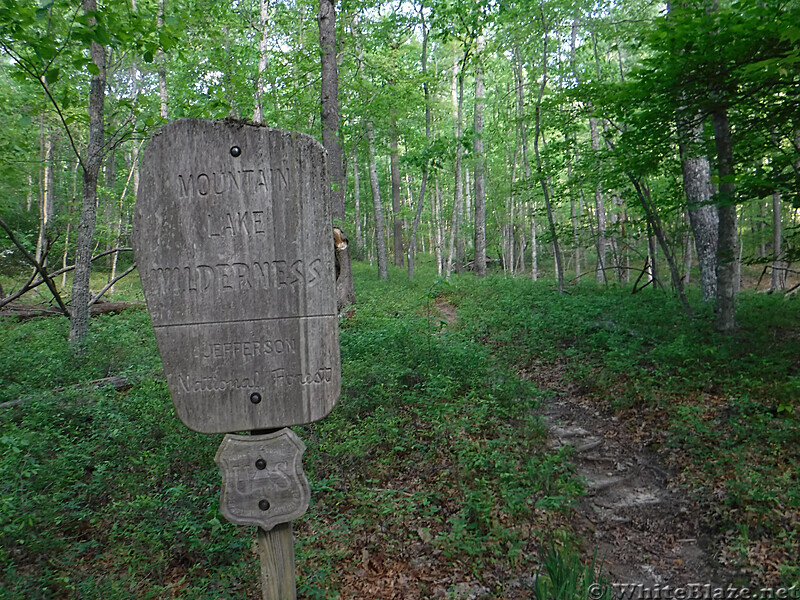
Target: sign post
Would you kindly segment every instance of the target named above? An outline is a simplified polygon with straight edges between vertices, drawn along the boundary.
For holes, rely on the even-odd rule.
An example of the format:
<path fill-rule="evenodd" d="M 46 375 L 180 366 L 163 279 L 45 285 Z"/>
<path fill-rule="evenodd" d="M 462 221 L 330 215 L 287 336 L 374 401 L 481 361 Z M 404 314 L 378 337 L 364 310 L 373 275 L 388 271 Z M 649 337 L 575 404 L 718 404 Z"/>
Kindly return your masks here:
<path fill-rule="evenodd" d="M 186 427 L 202 433 L 228 433 L 215 458 L 223 477 L 221 512 L 234 523 L 258 525 L 265 599 L 296 598 L 291 521 L 307 511 L 310 493 L 300 460 L 306 446 L 288 427 L 312 422 L 327 416 L 339 397 L 341 382 L 329 186 L 322 146 L 310 136 L 235 122 L 185 119 L 166 124 L 149 142 L 144 154 L 134 219 L 134 251 L 175 411 Z M 229 434 L 248 431 L 271 432 L 252 436 Z"/>

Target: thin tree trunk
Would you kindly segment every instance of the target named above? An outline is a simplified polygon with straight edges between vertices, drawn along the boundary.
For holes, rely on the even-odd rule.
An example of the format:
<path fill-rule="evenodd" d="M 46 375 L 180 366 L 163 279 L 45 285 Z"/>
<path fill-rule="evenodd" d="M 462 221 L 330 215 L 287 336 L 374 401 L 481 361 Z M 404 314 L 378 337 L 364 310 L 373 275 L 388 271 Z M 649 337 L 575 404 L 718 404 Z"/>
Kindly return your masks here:
<path fill-rule="evenodd" d="M 418 201 L 414 218 L 412 224 L 411 238 L 409 246 L 408 267 L 409 279 L 413 279 L 414 274 L 415 258 L 412 249 L 415 249 L 418 228 L 424 205 L 425 192 L 429 173 L 427 160 L 423 166 L 423 170 Z M 423 37 L 421 63 L 425 109 L 426 131 L 426 140 L 428 147 L 430 147 L 432 135 L 432 118 L 430 105 L 429 88 L 427 80 L 428 36 L 428 30 L 423 20 Z"/>
<path fill-rule="evenodd" d="M 269 11 L 269 0 L 260 0 L 259 27 L 260 32 L 259 47 L 259 60 L 257 73 L 256 77 L 254 111 L 253 121 L 258 124 L 263 124 L 263 100 L 266 88 L 266 72 L 268 65 L 268 33 Z"/>
<path fill-rule="evenodd" d="M 363 251 L 364 242 L 362 238 L 361 214 L 360 197 L 360 182 L 358 166 L 357 152 L 353 152 L 353 186 L 355 229 L 355 239 L 356 237 L 355 253 L 356 257 L 364 258 L 361 255 Z"/>
<path fill-rule="evenodd" d="M 538 265 L 537 231 L 536 218 L 535 220 L 533 209 L 531 209 L 530 233 L 531 237 L 531 247 L 532 281 L 538 281 L 539 270 Z"/>
<path fill-rule="evenodd" d="M 782 259 L 782 240 L 781 197 L 780 192 L 776 190 L 772 195 L 772 248 L 773 258 L 771 280 L 771 290 L 781 290 L 785 288 L 786 280 L 785 264 Z"/>
<path fill-rule="evenodd" d="M 168 94 L 165 62 L 166 58 L 160 49 L 158 52 L 158 75 L 160 103 L 160 115 L 162 119 L 168 119 Z M 157 26 L 160 30 L 163 26 L 163 21 L 166 9 L 166 0 L 160 0 L 159 10 L 157 17 Z"/>
<path fill-rule="evenodd" d="M 581 256 L 581 250 L 579 240 L 579 219 L 578 206 L 574 186 L 572 183 L 573 172 L 572 157 L 570 153 L 567 160 L 567 174 L 570 185 L 570 217 L 572 229 L 572 235 L 574 250 L 575 274 L 575 279 L 578 280 L 582 277 Z M 568 134 L 565 134 L 565 143 L 570 147 L 570 138 Z"/>
<path fill-rule="evenodd" d="M 712 114 L 715 142 L 717 152 L 719 183 L 718 203 L 719 221 L 719 232 L 717 258 L 717 328 L 720 332 L 729 333 L 736 329 L 735 309 L 737 245 L 738 239 L 733 160 L 733 149 L 727 111 L 724 106 L 717 106 Z"/>
<path fill-rule="evenodd" d="M 670 272 L 672 283 L 678 294 L 687 316 L 692 317 L 692 310 L 685 293 L 679 270 L 666 239 L 661 223 L 652 201 L 650 191 L 646 183 L 634 177 L 632 173 L 626 171 L 626 175 L 631 182 L 639 197 L 648 223 L 649 230 L 655 237 L 662 251 Z"/>
<path fill-rule="evenodd" d="M 559 293 L 565 293 L 563 267 L 549 191 L 547 180 L 539 150 L 539 141 L 541 133 L 541 105 L 544 91 L 547 81 L 548 41 L 548 30 L 542 13 L 542 22 L 545 32 L 543 43 L 543 62 L 541 82 L 535 107 L 535 125 L 534 150 L 539 180 L 542 188 L 550 232 L 552 239 L 557 282 Z"/>
<path fill-rule="evenodd" d="M 83 162 L 83 196 L 81 214 L 77 232 L 76 257 L 71 300 L 70 329 L 69 338 L 70 344 L 77 348 L 84 342 L 88 333 L 88 322 L 89 282 L 91 262 L 92 245 L 96 224 L 97 188 L 98 175 L 102 162 L 104 135 L 104 99 L 106 80 L 106 52 L 104 47 L 93 40 L 90 47 L 91 59 L 98 69 L 98 73 L 91 76 L 89 103 L 89 124 L 88 139 L 85 158 Z M 98 10 L 96 0 L 83 0 L 83 10 L 90 15 Z M 95 21 L 94 17 L 89 17 L 89 22 L 92 26 Z"/>
<path fill-rule="evenodd" d="M 453 270 L 454 260 L 456 260 L 456 242 L 460 235 L 460 226 L 463 209 L 462 159 L 463 151 L 461 140 L 463 133 L 463 90 L 464 78 L 463 69 L 460 68 L 456 50 L 454 47 L 453 68 L 453 81 L 452 90 L 455 112 L 455 134 L 457 142 L 454 170 L 454 197 L 447 263 L 444 275 L 449 278 Z"/>
<path fill-rule="evenodd" d="M 647 228 L 651 231 L 648 235 L 648 266 L 649 281 L 652 281 L 654 289 L 655 289 L 661 286 L 660 281 L 660 276 L 658 270 L 658 255 L 657 250 L 658 246 L 656 237 L 652 232 L 652 226 Z"/>
<path fill-rule="evenodd" d="M 475 183 L 474 252 L 474 274 L 480 277 L 485 277 L 487 273 L 486 238 L 486 199 L 485 176 L 485 160 L 483 142 L 483 117 L 485 89 L 483 75 L 483 68 L 481 63 L 485 42 L 483 34 L 477 37 L 477 49 L 475 73 L 475 93 L 473 150 L 475 155 L 475 171 L 474 175 Z"/>
<path fill-rule="evenodd" d="M 443 254 L 444 232 L 442 220 L 442 197 L 438 174 L 435 174 L 434 181 L 434 228 L 435 238 L 434 253 L 437 266 L 437 273 L 440 278 L 443 274 Z"/>
<path fill-rule="evenodd" d="M 335 32 L 335 8 L 333 0 L 320 0 L 318 14 L 319 36 L 321 51 L 321 73 L 320 98 L 323 145 L 327 153 L 327 166 L 331 189 L 331 209 L 334 227 L 344 230 L 345 209 L 343 153 L 339 134 L 338 75 L 337 50 Z M 347 306 L 354 304 L 356 300 L 352 272 L 352 261 L 348 244 L 338 245 L 334 250 L 335 259 L 340 267 L 336 284 L 337 306 L 340 312 Z"/>
<path fill-rule="evenodd" d="M 515 253 L 516 249 L 515 230 L 515 215 L 516 201 L 514 195 L 514 185 L 516 177 L 517 156 L 519 145 L 515 144 L 514 150 L 511 158 L 509 188 L 510 190 L 507 202 L 507 210 L 509 221 L 506 227 L 505 237 L 506 253 L 506 258 L 504 261 L 504 270 L 511 273 L 513 275 L 515 271 Z"/>
<path fill-rule="evenodd" d="M 39 203 L 39 231 L 35 255 L 36 261 L 42 264 L 46 263 L 47 255 L 49 251 L 49 231 L 54 215 L 54 174 L 53 170 L 54 150 L 54 141 L 52 132 L 43 136 L 44 144 L 43 152 L 44 162 L 42 172 L 41 196 Z"/>
<path fill-rule="evenodd" d="M 516 43 L 514 47 L 515 77 L 515 82 L 517 102 L 517 117 L 519 121 L 519 129 L 522 148 L 522 164 L 526 194 L 530 194 L 529 188 L 531 175 L 530 170 L 530 163 L 528 157 L 527 130 L 525 120 L 524 79 L 523 66 L 520 47 Z M 538 260 L 535 211 L 535 203 L 531 200 L 529 206 L 531 241 L 531 277 L 533 281 L 538 281 Z M 521 270 L 524 270 L 524 250 L 520 252 L 522 258 Z"/>
<path fill-rule="evenodd" d="M 77 198 L 77 172 L 80 165 L 80 160 L 76 159 L 71 175 L 72 179 L 72 192 L 71 197 L 68 203 L 67 216 L 67 226 L 65 234 L 64 247 L 64 252 L 62 256 L 62 268 L 66 269 L 69 255 L 69 247 L 71 228 L 71 219 L 73 207 Z M 62 277 L 61 288 L 66 287 L 67 272 L 63 271 Z"/>
<path fill-rule="evenodd" d="M 693 263 L 691 238 L 690 231 L 691 233 L 690 219 L 687 209 L 684 213 L 684 222 L 685 228 L 682 236 L 683 238 L 683 259 L 682 276 L 684 285 L 689 285 L 690 281 L 691 271 Z"/>
<path fill-rule="evenodd" d="M 371 121 L 366 121 L 366 129 L 369 146 L 369 171 L 373 202 L 375 229 L 375 237 L 377 248 L 377 256 L 379 275 L 380 279 L 389 280 L 388 266 L 384 228 L 384 218 L 375 158 L 374 128 Z"/>
<path fill-rule="evenodd" d="M 606 215 L 602 190 L 602 186 L 599 182 L 595 188 L 594 192 L 597 227 L 597 254 L 596 277 L 597 284 L 606 282 L 606 272 L 605 274 L 607 251 L 606 228 Z M 599 152 L 599 134 L 596 119 L 593 117 L 589 119 L 590 125 L 591 147 L 595 153 Z"/>
<path fill-rule="evenodd" d="M 717 255 L 719 220 L 718 208 L 712 203 L 713 189 L 708 158 L 701 152 L 703 129 L 702 123 L 695 117 L 691 119 L 678 119 L 677 125 L 684 189 L 686 197 L 690 223 L 694 239 L 699 269 L 702 298 L 707 302 L 715 298 L 717 291 Z"/>
<path fill-rule="evenodd" d="M 393 115 L 393 111 L 390 109 L 389 125 L 390 143 L 390 171 L 392 206 L 392 226 L 394 265 L 398 267 L 403 267 L 403 225 L 401 217 L 402 206 L 400 192 L 399 154 L 398 145 L 398 134 L 396 121 Z"/>
<path fill-rule="evenodd" d="M 413 279 L 415 262 L 414 250 L 416 246 L 417 234 L 419 223 L 423 209 L 425 192 L 428 176 L 429 176 L 427 167 L 423 172 L 419 198 L 417 204 L 416 210 L 412 225 L 412 230 L 408 253 L 408 269 L 409 279 Z"/>

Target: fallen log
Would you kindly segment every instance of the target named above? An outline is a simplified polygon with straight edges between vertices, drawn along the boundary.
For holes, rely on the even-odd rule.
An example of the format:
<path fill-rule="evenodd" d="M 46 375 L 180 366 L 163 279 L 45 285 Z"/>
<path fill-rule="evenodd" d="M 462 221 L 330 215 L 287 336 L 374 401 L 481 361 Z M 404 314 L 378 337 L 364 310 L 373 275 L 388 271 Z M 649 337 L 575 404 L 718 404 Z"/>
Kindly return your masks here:
<path fill-rule="evenodd" d="M 134 384 L 127 376 L 112 376 L 91 381 L 84 384 L 78 384 L 71 386 L 57 388 L 49 391 L 50 394 L 55 394 L 69 390 L 90 390 L 102 387 L 111 387 L 118 391 L 123 391 L 131 388 Z M 9 401 L 0 403 L 0 409 L 16 406 L 31 399 L 33 396 L 27 396 Z"/>
<path fill-rule="evenodd" d="M 59 315 L 66 316 L 60 308 L 47 305 L 37 305 L 13 303 L 0 308 L 0 317 L 5 316 L 14 316 L 21 320 Z M 143 302 L 98 302 L 89 307 L 90 315 L 94 316 L 102 314 L 115 314 L 128 309 L 141 307 L 145 306 Z"/>

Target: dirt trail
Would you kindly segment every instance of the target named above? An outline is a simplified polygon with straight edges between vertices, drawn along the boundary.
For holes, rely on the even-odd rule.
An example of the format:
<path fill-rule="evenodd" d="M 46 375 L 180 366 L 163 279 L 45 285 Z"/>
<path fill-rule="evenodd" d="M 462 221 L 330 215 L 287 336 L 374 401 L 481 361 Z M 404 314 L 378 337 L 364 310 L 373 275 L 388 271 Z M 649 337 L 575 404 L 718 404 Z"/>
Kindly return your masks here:
<path fill-rule="evenodd" d="M 554 449 L 567 445 L 574 447 L 572 461 L 588 490 L 575 509 L 573 526 L 583 539 L 585 556 L 592 557 L 596 551 L 605 577 L 610 583 L 637 584 L 650 589 L 695 584 L 725 587 L 734 579 L 716 560 L 713 540 L 701 525 L 701 510 L 684 489 L 672 483 L 672 476 L 655 453 L 644 446 L 631 431 L 631 427 L 600 408 L 564 378 L 564 364 L 550 362 L 535 364 L 519 371 L 520 375 L 553 394 L 540 413 L 549 431 L 548 445 Z M 451 324 L 457 321 L 457 310 L 447 302 L 436 302 L 440 313 Z"/>
<path fill-rule="evenodd" d="M 574 449 L 573 460 L 579 476 L 584 479 L 587 491 L 576 509 L 576 529 L 583 537 L 586 552 L 590 557 L 596 548 L 606 576 L 611 582 L 641 584 L 646 587 L 683 586 L 696 583 L 722 587 L 730 582 L 730 575 L 715 564 L 712 540 L 701 530 L 699 509 L 684 490 L 671 484 L 671 476 L 657 456 L 638 442 L 628 427 L 611 414 L 605 414 L 563 381 L 558 365 L 535 365 L 520 374 L 554 393 L 552 400 L 542 409 L 542 417 L 550 432 L 549 445 L 554 448 L 570 444 Z"/>

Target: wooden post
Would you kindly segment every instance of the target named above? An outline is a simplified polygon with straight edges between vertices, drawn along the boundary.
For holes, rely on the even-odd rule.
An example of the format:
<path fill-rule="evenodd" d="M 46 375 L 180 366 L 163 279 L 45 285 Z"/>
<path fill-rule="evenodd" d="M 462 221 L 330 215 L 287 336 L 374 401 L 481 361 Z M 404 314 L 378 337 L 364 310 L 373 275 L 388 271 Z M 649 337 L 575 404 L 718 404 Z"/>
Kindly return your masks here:
<path fill-rule="evenodd" d="M 260 569 L 263 600 L 297 600 L 296 589 L 294 547 L 291 521 L 274 526 L 270 531 L 266 531 L 262 528 L 258 527 L 257 541 L 261 567 Z"/>

